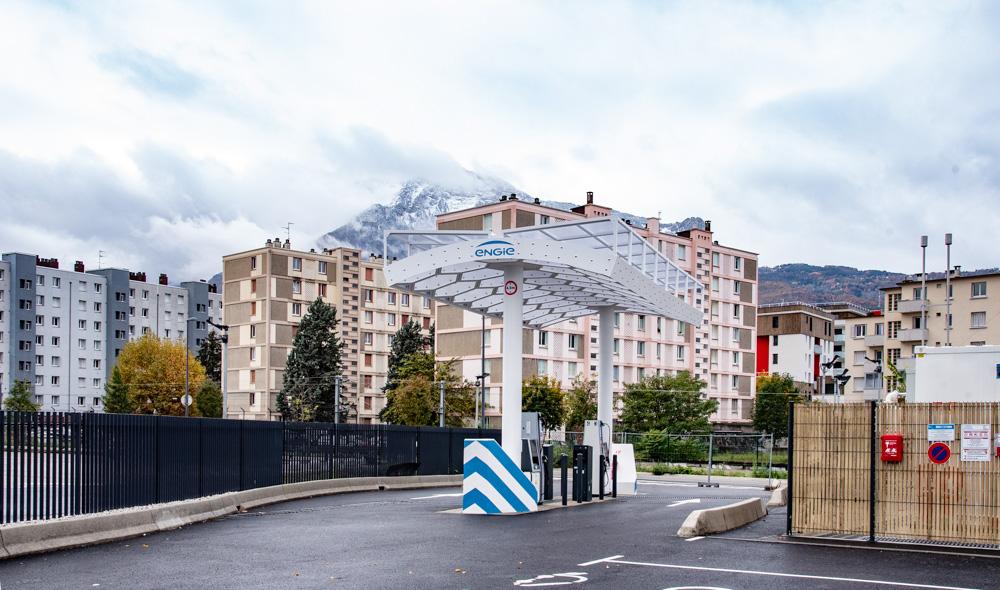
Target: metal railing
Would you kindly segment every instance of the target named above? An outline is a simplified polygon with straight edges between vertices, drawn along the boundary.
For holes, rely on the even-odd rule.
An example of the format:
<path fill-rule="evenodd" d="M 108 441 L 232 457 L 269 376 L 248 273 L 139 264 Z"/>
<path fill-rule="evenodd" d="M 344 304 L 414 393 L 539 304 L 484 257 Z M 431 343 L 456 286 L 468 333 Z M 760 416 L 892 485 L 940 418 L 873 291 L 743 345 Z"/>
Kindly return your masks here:
<path fill-rule="evenodd" d="M 276 422 L 83 413 L 38 413 L 0 412 L 0 524 L 53 518 L 186 499 L 281 484 L 342 477 L 457 474 L 461 472 L 464 438 L 499 438 L 499 431 L 455 428 L 422 428 L 382 425 Z"/>

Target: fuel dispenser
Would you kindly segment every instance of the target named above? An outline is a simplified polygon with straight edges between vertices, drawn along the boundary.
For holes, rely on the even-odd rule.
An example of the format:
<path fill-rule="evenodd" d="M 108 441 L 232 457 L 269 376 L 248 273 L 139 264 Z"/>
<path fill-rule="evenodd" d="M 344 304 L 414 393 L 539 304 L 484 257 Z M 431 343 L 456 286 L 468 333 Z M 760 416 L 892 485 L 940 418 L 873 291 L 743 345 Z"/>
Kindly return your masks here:
<path fill-rule="evenodd" d="M 610 436 L 611 430 L 609 424 L 598 420 L 587 420 L 584 425 L 584 445 L 593 448 L 592 457 L 589 463 L 591 482 L 590 486 L 591 490 L 605 490 L 610 489 L 610 454 L 611 445 Z"/>
<path fill-rule="evenodd" d="M 541 424 L 538 412 L 522 412 L 522 421 L 521 436 L 522 442 L 521 469 L 524 473 L 529 473 L 532 481 L 536 486 L 538 493 L 537 502 L 541 505 L 543 492 L 546 488 L 547 471 L 544 467 L 544 454 L 542 442 Z"/>

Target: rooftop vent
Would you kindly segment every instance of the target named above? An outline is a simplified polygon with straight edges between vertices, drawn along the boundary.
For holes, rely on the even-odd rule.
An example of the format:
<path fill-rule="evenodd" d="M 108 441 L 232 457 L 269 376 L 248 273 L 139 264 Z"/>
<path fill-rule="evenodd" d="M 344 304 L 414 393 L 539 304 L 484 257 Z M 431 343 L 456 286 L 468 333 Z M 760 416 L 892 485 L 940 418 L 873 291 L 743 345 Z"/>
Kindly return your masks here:
<path fill-rule="evenodd" d="M 168 285 L 168 276 L 164 273 L 160 273 L 159 277 L 158 282 L 161 285 Z"/>
<path fill-rule="evenodd" d="M 587 191 L 586 195 L 587 201 L 586 199 L 587 204 L 593 204 L 594 200 L 594 195 L 593 191 Z"/>
<path fill-rule="evenodd" d="M 507 195 L 501 195 L 500 200 L 501 201 L 507 201 L 508 198 Z"/>
<path fill-rule="evenodd" d="M 79 273 L 85 272 L 85 267 L 83 262 L 78 260 L 74 262 L 74 271 L 77 272 L 81 272 Z"/>
<path fill-rule="evenodd" d="M 711 228 L 711 221 L 709 220 L 705 220 L 704 225 L 704 230 L 709 232 L 712 231 Z"/>
<path fill-rule="evenodd" d="M 534 204 L 539 205 L 540 203 L 540 198 L 536 198 L 538 197 L 534 198 Z"/>

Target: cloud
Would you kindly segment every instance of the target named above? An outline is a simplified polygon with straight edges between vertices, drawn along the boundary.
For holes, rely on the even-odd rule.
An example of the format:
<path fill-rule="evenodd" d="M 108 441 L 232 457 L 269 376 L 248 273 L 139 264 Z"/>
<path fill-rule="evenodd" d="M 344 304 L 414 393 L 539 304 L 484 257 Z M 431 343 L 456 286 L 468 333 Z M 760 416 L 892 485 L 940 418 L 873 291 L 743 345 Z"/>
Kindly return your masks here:
<path fill-rule="evenodd" d="M 0 54 L 14 56 L 0 67 L 0 248 L 91 260 L 101 248 L 129 265 L 178 277 L 219 267 L 222 253 L 250 248 L 292 221 L 294 242 L 305 246 L 372 203 L 388 201 L 401 183 L 418 177 L 460 191 L 472 182 L 467 170 L 499 176 L 540 198 L 578 202 L 588 190 L 616 209 L 666 218 L 710 217 L 720 242 L 761 253 L 762 265 L 797 261 L 914 271 L 918 235 L 956 233 L 955 259 L 966 268 L 997 265 L 993 235 L 1000 220 L 1000 17 L 997 3 L 974 1 L 902 5 L 848 0 L 825 4 L 747 2 L 542 4 L 530 3 L 369 4 L 312 2 L 276 5 L 256 3 L 148 4 L 91 2 L 70 7 L 16 0 L 7 4 L 0 25 Z M 932 264 L 943 265 L 943 251 L 931 250 Z"/>

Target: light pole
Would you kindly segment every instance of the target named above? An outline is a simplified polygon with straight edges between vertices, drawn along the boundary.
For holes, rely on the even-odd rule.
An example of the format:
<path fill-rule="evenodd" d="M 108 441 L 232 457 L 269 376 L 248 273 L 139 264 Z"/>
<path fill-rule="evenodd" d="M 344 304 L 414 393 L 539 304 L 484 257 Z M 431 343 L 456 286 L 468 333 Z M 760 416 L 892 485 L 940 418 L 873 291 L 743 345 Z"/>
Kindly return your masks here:
<path fill-rule="evenodd" d="M 185 395 L 181 400 L 184 407 L 184 413 L 185 417 L 189 417 L 189 404 L 190 400 L 189 389 L 189 385 L 190 381 L 189 376 L 190 371 L 189 366 L 190 366 L 189 361 L 191 354 L 189 345 L 190 341 L 190 321 L 197 321 L 198 318 L 188 317 L 186 321 L 185 340 Z"/>
<path fill-rule="evenodd" d="M 950 346 L 951 324 L 951 300 L 950 277 L 951 270 L 950 259 L 950 249 L 952 242 L 952 233 L 945 233 L 946 257 L 946 317 L 946 346 Z"/>
<path fill-rule="evenodd" d="M 229 326 L 225 324 L 218 324 L 207 318 L 207 323 L 223 332 L 221 339 L 222 346 L 221 357 L 221 373 L 220 377 L 223 400 L 223 413 L 222 418 L 228 418 L 228 396 L 226 368 L 227 368 L 227 354 L 228 334 Z"/>
<path fill-rule="evenodd" d="M 924 336 L 922 339 L 922 345 L 926 347 L 927 339 L 927 320 L 926 311 L 928 298 L 926 290 L 926 253 L 928 242 L 928 236 L 924 234 L 921 238 L 922 258 L 921 303 L 921 327 L 924 331 Z"/>
<path fill-rule="evenodd" d="M 439 382 L 439 427 L 444 428 L 445 426 L 445 381 L 443 380 Z"/>
<path fill-rule="evenodd" d="M 335 408 L 334 423 L 339 425 L 341 398 L 341 392 L 342 376 L 335 376 Z"/>

